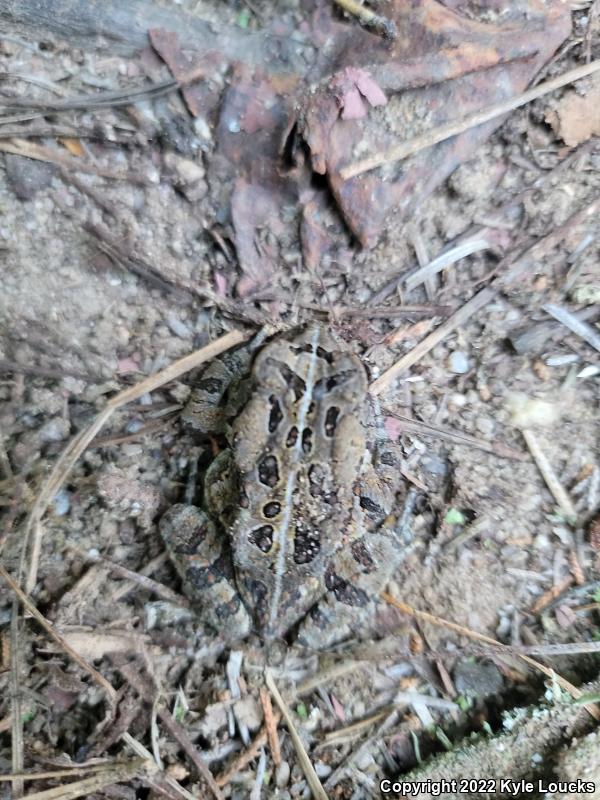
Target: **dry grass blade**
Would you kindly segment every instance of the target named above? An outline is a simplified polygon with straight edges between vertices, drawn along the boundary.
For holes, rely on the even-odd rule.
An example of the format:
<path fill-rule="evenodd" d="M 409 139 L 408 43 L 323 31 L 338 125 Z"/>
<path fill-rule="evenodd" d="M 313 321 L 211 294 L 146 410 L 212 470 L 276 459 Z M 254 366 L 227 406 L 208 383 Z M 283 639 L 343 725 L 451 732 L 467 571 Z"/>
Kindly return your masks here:
<path fill-rule="evenodd" d="M 16 596 L 12 602 L 11 619 L 10 660 L 11 726 L 11 758 L 13 772 L 17 773 L 23 770 L 24 763 L 23 728 L 22 697 L 19 683 L 21 674 L 20 665 L 20 659 L 19 634 L 20 630 L 19 605 Z M 23 782 L 16 778 L 12 786 L 14 797 L 20 797 L 23 792 Z M 1 563 L 0 570 L 4 570 Z"/>
<path fill-rule="evenodd" d="M 344 11 L 357 17 L 361 25 L 389 40 L 394 40 L 397 36 L 397 30 L 396 25 L 393 20 L 387 18 L 377 14 L 369 8 L 356 0 L 334 0 Z"/>
<path fill-rule="evenodd" d="M 554 585 L 547 591 L 542 594 L 531 608 L 531 613 L 537 615 L 570 588 L 573 583 L 573 578 L 571 575 L 567 575 L 562 581 Z"/>
<path fill-rule="evenodd" d="M 403 159 L 425 148 L 432 146 L 458 134 L 508 113 L 550 92 L 588 76 L 600 70 L 600 59 L 586 65 L 572 69 L 521 94 L 466 116 L 464 118 L 431 130 L 426 133 L 408 140 L 384 152 L 380 152 L 346 167 L 339 172 L 343 180 L 347 180 L 377 167 Z"/>
<path fill-rule="evenodd" d="M 600 641 L 590 641 L 588 642 L 577 642 L 543 645 L 511 645 L 510 648 L 513 653 L 526 655 L 535 654 L 543 656 L 559 656 L 585 654 L 600 652 Z"/>
<path fill-rule="evenodd" d="M 327 779 L 325 784 L 328 789 L 333 788 L 344 776 L 351 768 L 354 763 L 360 761 L 361 757 L 371 749 L 376 741 L 381 740 L 384 734 L 396 725 L 398 720 L 398 711 L 395 709 L 384 717 L 383 721 L 372 735 L 362 742 L 358 749 L 350 754 L 341 765 L 334 770 Z M 379 721 L 380 715 L 376 715 L 371 718 L 373 722 Z"/>
<path fill-rule="evenodd" d="M 43 780 L 59 778 L 66 778 L 86 773 L 99 773 L 107 771 L 114 771 L 116 768 L 127 767 L 133 770 L 138 768 L 146 763 L 146 759 L 137 758 L 135 761 L 122 761 L 97 764 L 86 766 L 74 765 L 70 768 L 66 769 L 49 770 L 40 772 L 0 775 L 0 782 L 4 782 L 19 779 L 25 782 L 28 781 Z"/>
<path fill-rule="evenodd" d="M 159 372 L 124 390 L 109 400 L 106 406 L 89 427 L 75 436 L 67 446 L 55 464 L 46 482 L 39 493 L 27 520 L 25 531 L 25 546 L 32 531 L 40 521 L 52 499 L 63 484 L 81 455 L 116 410 L 182 375 L 223 352 L 241 343 L 247 338 L 247 334 L 235 329 L 195 352 L 183 357 Z M 40 547 L 39 536 L 32 550 L 25 591 L 30 592 L 36 584 Z"/>
<path fill-rule="evenodd" d="M 262 747 L 267 743 L 268 737 L 267 725 L 264 724 L 248 748 L 238 756 L 228 769 L 217 778 L 217 784 L 221 787 L 227 786 L 232 776 L 241 770 L 257 757 Z M 275 725 L 279 724 L 281 717 L 278 711 L 274 715 Z"/>
<path fill-rule="evenodd" d="M 369 389 L 372 395 L 378 395 L 387 388 L 392 381 L 417 362 L 455 329 L 466 322 L 470 317 L 486 305 L 495 297 L 496 293 L 494 289 L 487 287 L 476 294 L 450 317 L 410 351 L 401 358 L 370 385 Z"/>
<path fill-rule="evenodd" d="M 508 458 L 516 460 L 524 460 L 524 454 L 509 447 L 501 442 L 496 444 L 490 443 L 473 436 L 409 418 L 403 415 L 386 410 L 386 414 L 401 422 L 401 426 L 404 431 L 419 435 L 436 437 L 443 440 L 476 448 L 503 458 Z"/>
<path fill-rule="evenodd" d="M 135 574 L 144 576 L 142 577 L 147 577 L 151 575 L 166 563 L 168 562 L 168 556 L 166 552 L 163 552 L 146 564 L 144 568 L 138 573 Z M 117 602 L 136 586 L 138 582 L 137 578 L 131 581 L 123 581 L 122 584 L 115 588 L 111 594 L 112 601 Z"/>
<path fill-rule="evenodd" d="M 29 800 L 73 800 L 80 797 L 88 797 L 112 785 L 128 781 L 137 776 L 156 771 L 153 763 L 136 759 L 128 763 L 115 765 L 107 768 L 97 775 L 64 785 L 26 795 Z M 35 775 L 31 777 L 37 778 L 39 776 Z"/>
<path fill-rule="evenodd" d="M 546 304 L 541 308 L 562 324 L 568 328 L 598 351 L 600 351 L 600 335 L 598 335 L 592 326 L 581 320 L 577 316 L 566 309 L 554 304 Z"/>
<path fill-rule="evenodd" d="M 369 667 L 368 663 L 363 661 L 345 660 L 328 667 L 300 683 L 296 687 L 296 693 L 300 696 L 312 692 L 316 689 L 330 682 L 360 669 L 364 669 Z"/>
<path fill-rule="evenodd" d="M 14 138 L 9 141 L 0 141 L 0 151 L 22 156 L 35 160 L 54 164 L 66 169 L 100 176 L 109 179 L 127 181 L 134 183 L 148 183 L 147 179 L 143 178 L 138 174 L 126 171 L 120 172 L 94 165 L 80 159 L 64 155 L 56 149 L 43 145 L 18 138 Z"/>
<path fill-rule="evenodd" d="M 178 81 L 170 80 L 156 83 L 131 89 L 111 91 L 101 91 L 95 94 L 79 96 L 53 101 L 38 101 L 30 98 L 14 97 L 5 97 L 4 102 L 0 101 L 0 108 L 23 108 L 40 109 L 44 115 L 61 111 L 80 110 L 87 110 L 93 108 L 105 108 L 130 105 L 136 102 L 149 100 L 179 88 Z M 0 125 L 4 119 L 0 117 Z"/>
<path fill-rule="evenodd" d="M 395 598 L 387 592 L 382 592 L 381 596 L 383 600 L 409 616 L 431 624 L 449 629 L 469 638 L 491 645 L 500 650 L 512 654 L 513 649 L 488 636 L 469 629 L 459 624 L 441 618 L 427 612 L 417 610 Z M 532 667 L 554 681 L 575 699 L 582 697 L 583 693 L 576 687 L 553 670 L 524 654 L 516 653 L 519 658 Z M 594 704 L 586 704 L 584 707 L 595 720 L 600 721 L 600 709 Z"/>
<path fill-rule="evenodd" d="M 320 781 L 312 764 L 300 737 L 295 727 L 293 719 L 288 707 L 278 689 L 273 678 L 271 671 L 268 668 L 265 672 L 266 684 L 280 710 L 295 748 L 300 765 L 304 773 L 313 796 L 317 800 L 327 800 L 327 795 Z"/>
<path fill-rule="evenodd" d="M 573 525 L 577 522 L 577 512 L 569 496 L 559 480 L 550 463 L 541 448 L 533 432 L 527 429 L 522 429 L 522 434 L 529 450 L 545 482 L 556 501 L 567 522 Z"/>
<path fill-rule="evenodd" d="M 83 669 L 92 677 L 94 681 L 104 689 L 110 702 L 113 703 L 116 698 L 116 692 L 109 682 L 91 665 L 81 658 L 78 653 L 74 650 L 43 616 L 25 593 L 4 568 L 0 563 L 0 575 L 18 598 L 29 614 L 31 614 L 52 639 L 57 642 L 62 649 Z"/>
<path fill-rule="evenodd" d="M 212 774 L 185 730 L 173 717 L 166 709 L 158 709 L 158 715 L 160 720 L 183 749 L 190 759 L 196 768 L 200 776 L 203 778 L 210 789 L 216 800 L 225 800 L 224 796 L 220 788 Z"/>
<path fill-rule="evenodd" d="M 111 572 L 116 574 L 130 582 L 130 586 L 137 585 L 166 601 L 186 608 L 190 606 L 189 600 L 186 597 L 175 592 L 168 587 L 140 573 L 128 569 L 110 560 L 99 556 L 93 556 L 74 546 L 68 548 L 77 553 L 83 560 L 91 561 L 96 564 L 102 564 L 110 568 Z M 158 563 L 161 564 L 165 561 L 165 555 L 161 554 Z"/>
<path fill-rule="evenodd" d="M 425 264 L 407 278 L 405 282 L 405 289 L 410 292 L 422 283 L 427 281 L 439 272 L 447 268 L 458 261 L 470 255 L 486 250 L 490 249 L 491 245 L 489 241 L 485 238 L 479 237 L 474 237 L 464 241 Z"/>

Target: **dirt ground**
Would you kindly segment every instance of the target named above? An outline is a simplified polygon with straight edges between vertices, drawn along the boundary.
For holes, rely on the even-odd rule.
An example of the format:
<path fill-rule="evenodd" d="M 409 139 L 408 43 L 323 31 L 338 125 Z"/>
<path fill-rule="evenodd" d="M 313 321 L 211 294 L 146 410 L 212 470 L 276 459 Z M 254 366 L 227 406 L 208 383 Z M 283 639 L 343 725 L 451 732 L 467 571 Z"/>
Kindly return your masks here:
<path fill-rule="evenodd" d="M 221 147 L 217 133 L 226 105 L 205 118 L 176 90 L 115 106 L 114 101 L 59 111 L 34 105 L 170 81 L 170 69 L 148 45 L 127 53 L 106 35 L 81 41 L 34 29 L 25 38 L 9 13 L 0 39 L 3 103 L 0 145 L 0 555 L 0 774 L 48 774 L 24 785 L 26 794 L 76 782 L 78 797 L 311 797 L 308 778 L 287 724 L 275 725 L 263 690 L 264 645 L 257 634 L 231 648 L 188 607 L 158 531 L 158 520 L 214 453 L 216 442 L 200 443 L 178 419 L 199 370 L 186 371 L 116 408 L 38 510 L 52 469 L 74 436 L 87 429 L 115 396 L 230 331 L 285 330 L 317 318 L 362 359 L 377 387 L 375 400 L 388 437 L 400 447 L 405 488 L 394 511 L 413 540 L 386 591 L 405 607 L 383 605 L 372 629 L 326 653 L 309 653 L 291 643 L 272 671 L 327 798 L 382 797 L 378 781 L 476 777 L 593 782 L 591 797 L 600 797 L 596 735 L 600 594 L 598 387 L 600 212 L 599 78 L 592 76 L 512 111 L 408 216 L 391 207 L 378 236 L 365 247 L 323 175 L 294 172 L 240 189 L 237 160 Z M 300 26 L 307 9 L 297 2 L 197 3 L 152 3 L 175 18 L 188 13 L 221 30 L 260 32 L 272 19 Z M 548 79 L 600 56 L 600 7 L 597 1 L 572 5 L 572 30 L 537 79 Z M 486 240 L 414 288 L 405 280 L 444 251 L 473 240 Z M 6 575 L 18 582 L 60 641 L 27 613 L 15 622 L 15 590 Z M 21 797 L 21 778 L 0 783 L 0 797 Z M 483 23 L 497 17 L 497 7 L 483 5 L 468 12 Z M 552 312 L 584 320 L 583 334 L 556 320 Z M 229 69 L 214 77 L 219 92 L 238 79 Z M 509 796 L 471 788 L 455 796 Z M 46 125 L 43 135 L 24 134 L 18 126 Z M 549 796 L 537 785 L 519 796 Z M 553 797 L 580 796 L 564 786 Z M 404 358 L 398 375 L 385 372 Z M 573 704 L 582 691 L 589 706 Z"/>

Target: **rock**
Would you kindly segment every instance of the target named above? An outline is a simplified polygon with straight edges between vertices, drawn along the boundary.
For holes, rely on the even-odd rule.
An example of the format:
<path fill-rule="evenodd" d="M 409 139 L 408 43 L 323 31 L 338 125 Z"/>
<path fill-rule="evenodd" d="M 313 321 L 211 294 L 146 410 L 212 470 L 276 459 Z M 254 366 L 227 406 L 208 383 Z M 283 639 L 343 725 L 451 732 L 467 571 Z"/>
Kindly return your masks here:
<path fill-rule="evenodd" d="M 456 689 L 459 693 L 467 697 L 477 697 L 481 698 L 496 694 L 502 690 L 503 684 L 502 676 L 496 666 L 490 662 L 461 661 L 456 664 L 453 675 Z"/>
<path fill-rule="evenodd" d="M 450 354 L 448 361 L 449 370 L 455 374 L 464 374 L 468 372 L 470 367 L 467 355 L 461 351 L 455 351 Z"/>
<path fill-rule="evenodd" d="M 277 788 L 284 788 L 288 785 L 290 777 L 290 765 L 286 760 L 281 761 L 276 770 L 275 777 L 275 781 Z"/>
<path fill-rule="evenodd" d="M 56 167 L 51 164 L 12 154 L 5 154 L 5 161 L 6 174 L 8 182 L 14 193 L 19 199 L 27 201 L 32 199 L 36 193 L 50 185 L 52 178 L 56 172 Z"/>
<path fill-rule="evenodd" d="M 205 179 L 205 171 L 202 165 L 189 159 L 183 158 L 172 153 L 167 153 L 164 158 L 165 165 L 174 175 L 174 183 L 183 193 L 190 202 L 195 202 L 203 197 L 207 193 L 208 189 Z"/>
<path fill-rule="evenodd" d="M 191 330 L 184 322 L 174 315 L 170 315 L 166 321 L 168 326 L 172 333 L 182 339 L 186 339 L 191 337 Z"/>
<path fill-rule="evenodd" d="M 63 488 L 59 490 L 52 500 L 52 504 L 54 512 L 57 516 L 63 516 L 69 513 L 70 507 L 70 500 L 71 496 L 69 491 Z"/>
<path fill-rule="evenodd" d="M 47 421 L 39 430 L 39 434 L 41 441 L 45 443 L 60 442 L 67 438 L 70 432 L 70 423 L 65 419 L 61 417 L 56 417 Z"/>

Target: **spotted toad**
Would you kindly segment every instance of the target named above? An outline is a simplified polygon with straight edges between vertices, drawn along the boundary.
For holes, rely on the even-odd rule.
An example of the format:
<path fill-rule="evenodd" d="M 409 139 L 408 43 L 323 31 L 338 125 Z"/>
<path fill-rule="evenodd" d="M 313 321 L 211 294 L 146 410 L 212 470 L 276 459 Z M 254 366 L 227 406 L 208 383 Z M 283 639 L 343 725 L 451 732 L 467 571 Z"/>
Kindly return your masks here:
<path fill-rule="evenodd" d="M 161 520 L 161 532 L 188 595 L 200 604 L 205 620 L 229 639 L 243 638 L 252 629 L 262 634 L 267 641 L 296 633 L 303 644 L 322 649 L 354 633 L 373 609 L 377 591 L 384 585 L 398 560 L 400 546 L 387 519 L 395 497 L 394 477 L 399 469 L 391 464 L 376 476 L 367 444 L 369 421 L 366 370 L 357 356 L 340 348 L 323 328 L 314 324 L 290 339 L 276 338 L 261 349 L 253 360 L 249 383 L 238 382 L 235 394 L 245 396 L 244 407 L 229 426 L 226 418 L 233 413 L 230 393 L 227 389 L 243 355 L 234 356 L 235 366 L 216 362 L 205 371 L 184 415 L 196 427 L 226 432 L 229 445 L 208 468 L 204 480 L 204 508 L 180 504 L 172 507 Z"/>

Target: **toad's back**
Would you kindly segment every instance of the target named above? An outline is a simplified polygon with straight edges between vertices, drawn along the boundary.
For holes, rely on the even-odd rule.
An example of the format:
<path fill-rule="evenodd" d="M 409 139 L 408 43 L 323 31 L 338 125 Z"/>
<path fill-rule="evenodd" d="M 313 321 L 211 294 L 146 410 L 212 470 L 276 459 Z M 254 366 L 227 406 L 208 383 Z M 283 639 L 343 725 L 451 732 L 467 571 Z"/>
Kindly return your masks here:
<path fill-rule="evenodd" d="M 231 533 L 238 586 L 244 601 L 267 636 L 280 636 L 304 616 L 326 590 L 326 572 L 332 555 L 345 544 L 356 500 L 355 489 L 365 451 L 364 417 L 367 383 L 365 370 L 357 356 L 339 350 L 329 335 L 321 327 L 310 327 L 291 341 L 277 340 L 264 347 L 255 360 L 252 372 L 254 388 L 250 399 L 234 425 L 234 456 L 240 480 L 240 505 Z"/>

